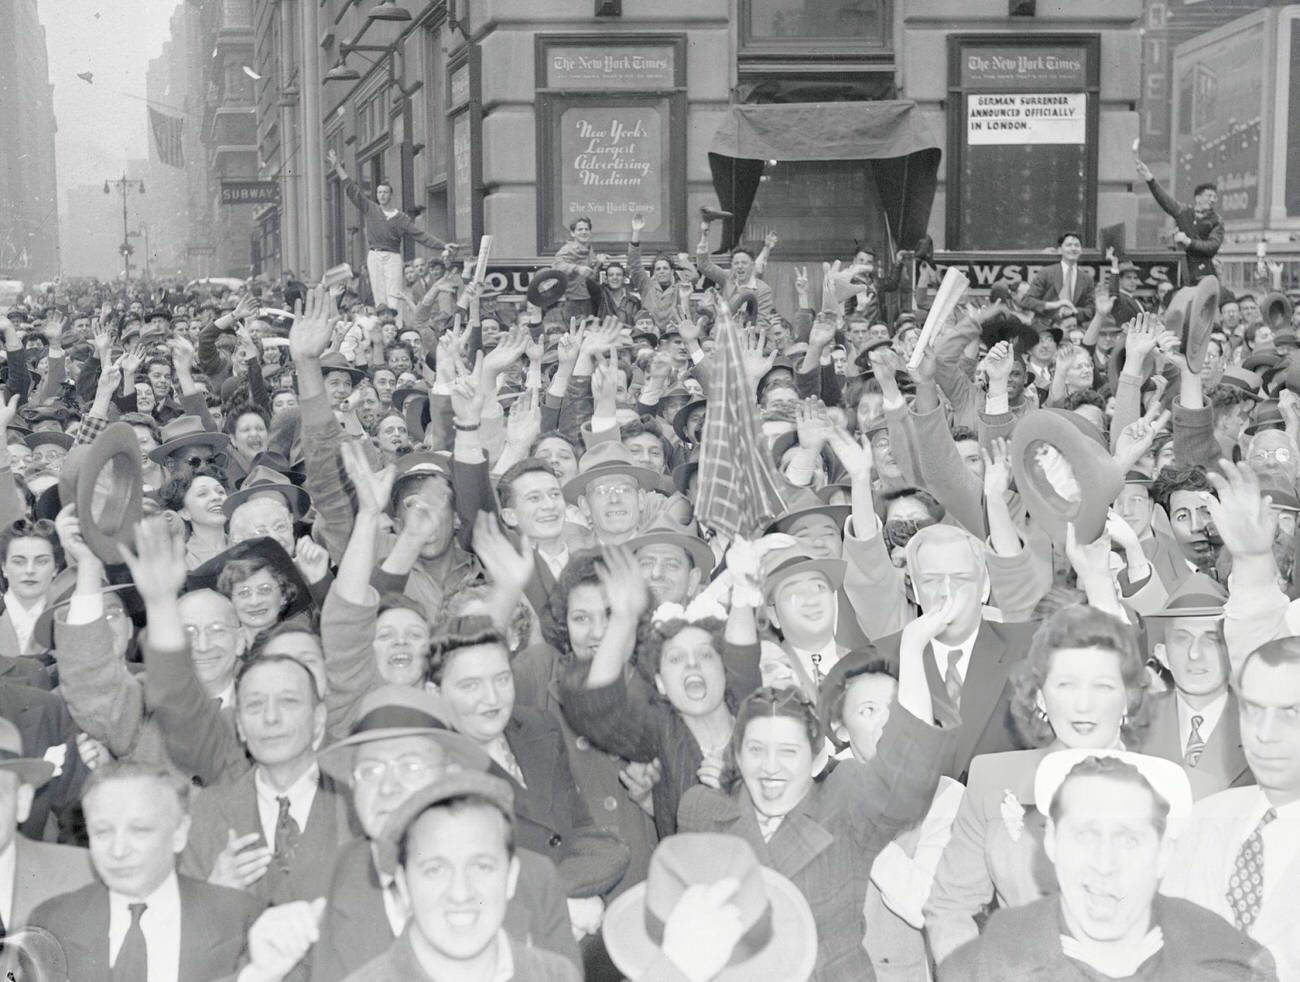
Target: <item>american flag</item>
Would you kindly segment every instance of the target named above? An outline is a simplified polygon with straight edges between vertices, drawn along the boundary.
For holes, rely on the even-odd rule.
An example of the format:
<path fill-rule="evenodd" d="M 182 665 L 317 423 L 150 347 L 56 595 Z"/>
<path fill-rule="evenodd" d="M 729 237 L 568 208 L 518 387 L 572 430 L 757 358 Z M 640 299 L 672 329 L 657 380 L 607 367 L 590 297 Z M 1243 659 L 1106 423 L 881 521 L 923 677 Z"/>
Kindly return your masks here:
<path fill-rule="evenodd" d="M 743 360 L 739 325 L 727 313 L 725 304 L 718 304 L 716 361 L 702 439 L 696 510 L 698 521 L 721 534 L 750 537 L 786 508 L 780 490 L 782 483 L 771 460 L 763 434 L 752 384 L 747 376 Z"/>
<path fill-rule="evenodd" d="M 177 168 L 184 168 L 185 164 L 182 137 L 184 118 L 177 116 L 171 116 L 160 112 L 151 106 L 149 110 L 151 126 L 158 156 L 162 163 Z"/>

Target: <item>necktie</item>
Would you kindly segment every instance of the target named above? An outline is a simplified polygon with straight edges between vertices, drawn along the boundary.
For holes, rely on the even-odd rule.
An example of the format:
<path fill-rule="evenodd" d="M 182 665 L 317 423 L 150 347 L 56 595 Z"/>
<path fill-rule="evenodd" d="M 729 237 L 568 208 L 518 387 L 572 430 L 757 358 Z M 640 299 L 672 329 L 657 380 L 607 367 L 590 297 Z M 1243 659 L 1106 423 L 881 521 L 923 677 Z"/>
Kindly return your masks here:
<path fill-rule="evenodd" d="M 148 966 L 146 941 L 140 923 L 142 914 L 147 908 L 146 903 L 131 903 L 129 907 L 131 922 L 111 969 L 111 982 L 147 982 Z"/>
<path fill-rule="evenodd" d="M 1074 267 L 1067 265 L 1064 270 L 1062 299 L 1073 302 L 1073 298 L 1076 272 Z"/>
<path fill-rule="evenodd" d="M 290 812 L 290 802 L 287 796 L 276 796 L 279 807 L 275 832 L 274 853 L 272 863 L 271 902 L 275 904 L 290 901 L 288 882 L 292 871 L 293 860 L 301 837 L 300 827 Z"/>
<path fill-rule="evenodd" d="M 1236 926 L 1244 931 L 1249 929 L 1258 915 L 1262 899 L 1264 879 L 1264 853 L 1262 836 L 1263 828 L 1277 817 L 1276 810 L 1270 807 L 1265 813 L 1256 827 L 1243 843 L 1237 854 L 1227 893 L 1227 900 L 1233 911 Z"/>
<path fill-rule="evenodd" d="M 960 649 L 953 649 L 949 651 L 947 668 L 944 678 L 945 687 L 948 699 L 954 710 L 959 710 L 963 682 L 963 678 L 958 666 L 963 653 Z"/>
<path fill-rule="evenodd" d="M 821 666 L 822 657 L 820 652 L 813 652 L 810 657 L 813 666 L 814 684 L 819 690 L 823 677 L 820 666 Z"/>
<path fill-rule="evenodd" d="M 1199 728 L 1204 722 L 1204 718 L 1199 715 L 1193 715 L 1190 720 L 1191 726 L 1184 756 L 1186 767 L 1195 767 L 1203 753 L 1206 745 Z"/>

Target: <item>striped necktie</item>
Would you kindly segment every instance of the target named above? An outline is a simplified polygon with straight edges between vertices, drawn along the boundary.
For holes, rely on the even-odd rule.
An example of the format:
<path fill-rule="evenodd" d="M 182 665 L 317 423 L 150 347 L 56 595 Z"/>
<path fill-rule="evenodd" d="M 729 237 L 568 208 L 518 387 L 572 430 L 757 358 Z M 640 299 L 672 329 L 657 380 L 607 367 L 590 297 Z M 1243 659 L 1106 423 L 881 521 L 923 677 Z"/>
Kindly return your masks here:
<path fill-rule="evenodd" d="M 1200 732 L 1200 728 L 1204 721 L 1203 715 L 1193 715 L 1190 721 L 1190 732 L 1185 751 L 1184 760 L 1187 767 L 1195 768 L 1204 751 L 1206 744 Z"/>
<path fill-rule="evenodd" d="M 958 666 L 963 654 L 962 649 L 951 649 L 948 654 L 947 667 L 944 678 L 944 682 L 947 696 L 954 710 L 959 710 L 963 683 L 963 676 Z"/>

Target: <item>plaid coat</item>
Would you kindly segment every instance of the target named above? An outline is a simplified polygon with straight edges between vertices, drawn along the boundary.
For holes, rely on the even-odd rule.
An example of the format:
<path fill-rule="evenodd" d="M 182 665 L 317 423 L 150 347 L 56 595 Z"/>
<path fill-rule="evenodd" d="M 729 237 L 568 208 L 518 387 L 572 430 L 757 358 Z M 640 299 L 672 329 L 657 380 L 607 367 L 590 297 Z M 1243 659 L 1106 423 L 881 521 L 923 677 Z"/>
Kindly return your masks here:
<path fill-rule="evenodd" d="M 812 982 L 858 982 L 874 980 L 874 971 L 863 945 L 865 930 L 863 910 L 872 865 L 879 852 L 900 832 L 922 820 L 932 799 L 955 731 L 927 725 L 900 708 L 892 713 L 880 740 L 878 757 L 869 764 L 841 761 L 829 775 L 816 784 L 766 842 L 759 827 L 753 802 L 742 782 L 728 795 L 704 786 L 693 786 L 683 797 L 678 816 L 679 831 L 738 835 L 752 846 L 760 862 L 790 879 L 802 891 L 812 910 L 818 933 L 818 955 Z"/>

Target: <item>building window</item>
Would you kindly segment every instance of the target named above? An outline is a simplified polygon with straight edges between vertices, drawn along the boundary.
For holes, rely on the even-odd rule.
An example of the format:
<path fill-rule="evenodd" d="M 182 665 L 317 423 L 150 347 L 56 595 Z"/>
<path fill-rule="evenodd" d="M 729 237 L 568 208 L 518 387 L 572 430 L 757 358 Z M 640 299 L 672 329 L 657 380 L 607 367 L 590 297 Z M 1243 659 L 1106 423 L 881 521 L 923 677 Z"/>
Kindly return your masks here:
<path fill-rule="evenodd" d="M 357 106 L 357 137 L 359 145 L 363 147 L 368 146 L 388 132 L 389 121 L 387 95 L 388 90 L 386 86 L 376 91 Z"/>
<path fill-rule="evenodd" d="M 887 45 L 889 25 L 889 0 L 741 0 L 742 36 L 744 45 L 802 44 L 812 41 L 853 42 L 862 45 L 879 47 Z"/>

